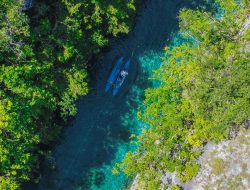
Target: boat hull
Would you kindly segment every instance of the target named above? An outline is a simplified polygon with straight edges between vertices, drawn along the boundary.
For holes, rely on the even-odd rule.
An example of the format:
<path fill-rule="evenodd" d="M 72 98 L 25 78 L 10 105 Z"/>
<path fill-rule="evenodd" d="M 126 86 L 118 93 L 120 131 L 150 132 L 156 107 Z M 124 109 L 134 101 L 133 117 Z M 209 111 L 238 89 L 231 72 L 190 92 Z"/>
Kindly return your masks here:
<path fill-rule="evenodd" d="M 119 58 L 115 65 L 115 66 L 112 71 L 109 77 L 105 87 L 105 92 L 107 93 L 110 89 L 114 83 L 117 78 L 118 74 L 119 75 L 123 61 L 123 57 Z"/>

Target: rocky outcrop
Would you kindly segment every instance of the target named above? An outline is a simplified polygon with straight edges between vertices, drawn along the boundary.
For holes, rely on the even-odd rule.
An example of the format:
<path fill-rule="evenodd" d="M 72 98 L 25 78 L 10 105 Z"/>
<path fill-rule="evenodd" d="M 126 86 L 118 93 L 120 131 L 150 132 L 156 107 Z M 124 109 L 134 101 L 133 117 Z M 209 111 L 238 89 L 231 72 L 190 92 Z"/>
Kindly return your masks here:
<path fill-rule="evenodd" d="M 204 154 L 200 157 L 199 162 L 201 166 L 200 171 L 196 177 L 191 181 L 184 184 L 183 185 L 184 190 L 203 190 L 207 189 L 212 190 L 219 190 L 223 189 L 232 190 L 243 190 L 250 189 L 250 129 L 243 129 L 238 135 L 235 139 L 229 140 L 224 141 L 218 144 L 210 143 L 206 145 L 204 150 Z"/>

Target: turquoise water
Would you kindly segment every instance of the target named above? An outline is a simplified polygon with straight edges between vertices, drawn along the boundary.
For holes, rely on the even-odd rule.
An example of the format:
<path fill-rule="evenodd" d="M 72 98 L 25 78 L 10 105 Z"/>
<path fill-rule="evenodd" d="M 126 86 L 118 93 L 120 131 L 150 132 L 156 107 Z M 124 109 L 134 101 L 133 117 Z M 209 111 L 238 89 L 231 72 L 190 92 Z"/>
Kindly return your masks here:
<path fill-rule="evenodd" d="M 36 185 L 28 184 L 24 189 L 59 190 L 81 190 L 85 189 L 100 190 L 118 190 L 126 188 L 130 181 L 123 175 L 112 175 L 112 168 L 116 162 L 121 161 L 127 151 L 135 148 L 129 142 L 129 138 L 132 133 L 138 134 L 143 126 L 141 122 L 136 119 L 136 114 L 138 109 L 142 109 L 142 103 L 144 96 L 144 90 L 157 84 L 147 79 L 153 75 L 153 70 L 157 68 L 161 65 L 164 54 L 163 48 L 170 43 L 178 30 L 177 14 L 180 8 L 194 6 L 190 1 L 184 0 L 148 0 L 142 10 L 137 17 L 135 26 L 131 33 L 126 38 L 111 42 L 110 50 L 99 60 L 95 64 L 90 72 L 91 82 L 91 89 L 89 94 L 78 101 L 78 113 L 71 125 L 64 130 L 61 138 L 53 151 L 53 158 L 45 161 L 42 170 L 41 182 Z M 104 94 L 105 84 L 117 56 L 122 55 L 126 57 L 131 57 L 133 51 L 132 64 L 129 72 L 129 76 L 118 95 L 113 98 L 111 94 Z M 178 36 L 172 43 L 179 43 Z"/>

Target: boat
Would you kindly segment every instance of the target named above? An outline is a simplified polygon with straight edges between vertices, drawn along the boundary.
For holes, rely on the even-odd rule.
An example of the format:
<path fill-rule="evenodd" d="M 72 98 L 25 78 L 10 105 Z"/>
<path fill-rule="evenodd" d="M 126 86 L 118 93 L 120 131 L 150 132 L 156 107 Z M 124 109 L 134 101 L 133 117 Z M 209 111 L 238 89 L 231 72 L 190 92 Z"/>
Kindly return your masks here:
<path fill-rule="evenodd" d="M 110 89 L 111 87 L 114 83 L 118 76 L 120 72 L 123 61 L 123 57 L 120 57 L 116 63 L 115 66 L 112 71 L 110 75 L 106 84 L 105 90 L 106 94 Z"/>
<path fill-rule="evenodd" d="M 119 76 L 118 76 L 116 81 L 114 87 L 112 95 L 114 96 L 118 93 L 120 89 L 128 74 L 127 74 L 123 76 L 120 75 L 120 71 L 119 73 Z M 128 72 L 130 66 L 131 60 L 128 60 L 125 64 L 123 69 L 121 69 Z"/>

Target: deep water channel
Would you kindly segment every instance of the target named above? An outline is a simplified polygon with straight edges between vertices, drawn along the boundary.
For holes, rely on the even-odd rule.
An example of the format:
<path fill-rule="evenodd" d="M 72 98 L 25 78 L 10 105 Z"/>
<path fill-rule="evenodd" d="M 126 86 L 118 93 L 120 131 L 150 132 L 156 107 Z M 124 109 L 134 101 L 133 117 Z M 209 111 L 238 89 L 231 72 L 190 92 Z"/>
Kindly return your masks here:
<path fill-rule="evenodd" d="M 29 185 L 23 189 L 60 190 L 80 190 L 84 189 L 101 190 L 116 190 L 125 189 L 128 185 L 128 181 L 124 175 L 112 175 L 112 168 L 117 161 L 120 161 L 128 150 L 133 149 L 129 142 L 131 133 L 137 133 L 143 125 L 136 118 L 137 110 L 141 107 L 144 96 L 144 90 L 153 85 L 148 79 L 152 74 L 152 70 L 158 68 L 162 62 L 163 50 L 164 46 L 169 45 L 170 40 L 178 30 L 178 12 L 181 8 L 193 6 L 191 2 L 187 0 L 148 0 L 137 17 L 134 29 L 129 34 L 126 38 L 118 40 L 112 42 L 109 50 L 95 65 L 91 70 L 91 89 L 89 94 L 78 101 L 78 114 L 70 126 L 64 129 L 62 136 L 53 150 L 53 158 L 46 160 L 42 168 L 42 173 L 41 182 L 37 185 Z M 114 61 L 117 56 L 131 57 L 133 53 L 132 64 L 129 75 L 118 95 L 113 98 L 111 94 L 105 94 L 104 91 L 106 81 L 114 64 Z"/>

